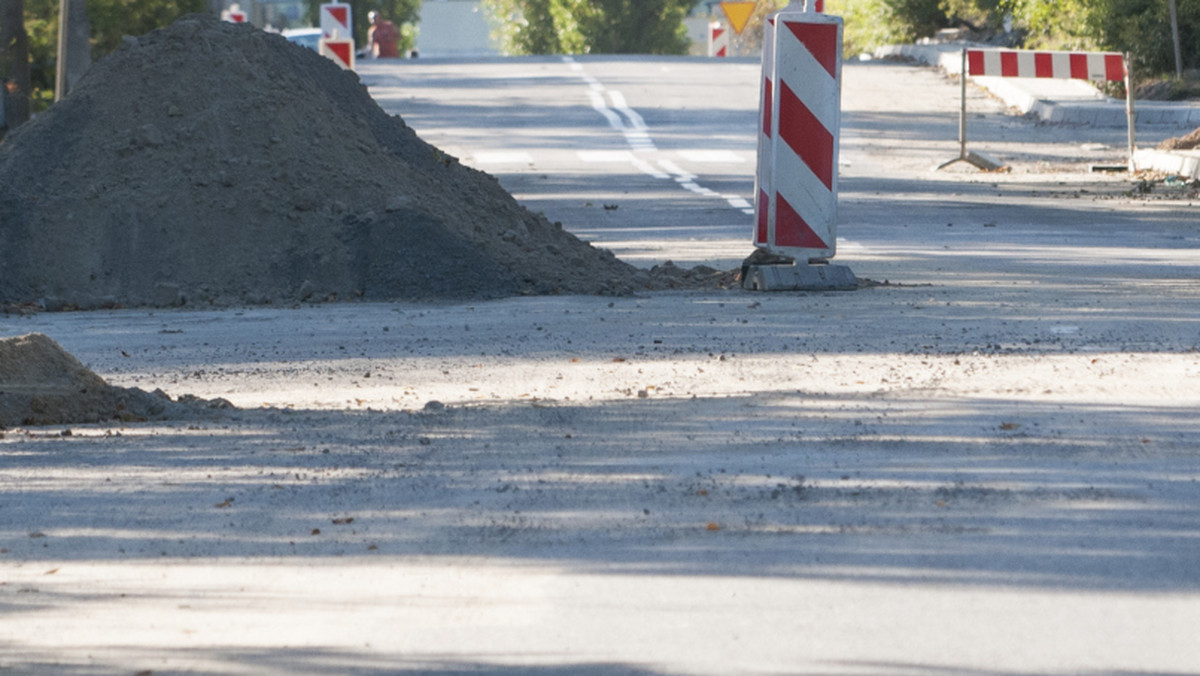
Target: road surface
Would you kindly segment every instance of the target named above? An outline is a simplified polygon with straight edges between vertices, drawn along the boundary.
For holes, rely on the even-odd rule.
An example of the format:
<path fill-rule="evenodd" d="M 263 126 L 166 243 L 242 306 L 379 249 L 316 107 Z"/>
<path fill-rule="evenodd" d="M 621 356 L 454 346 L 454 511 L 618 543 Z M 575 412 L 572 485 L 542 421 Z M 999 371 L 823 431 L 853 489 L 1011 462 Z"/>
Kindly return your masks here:
<path fill-rule="evenodd" d="M 1197 674 L 1200 666 L 1200 417 L 1200 219 L 1189 187 L 1159 185 L 1144 195 L 1127 178 L 1087 173 L 1088 163 L 1120 161 L 1121 131 L 1036 126 L 975 95 L 970 103 L 980 148 L 1011 163 L 1010 175 L 929 168 L 955 154 L 957 86 L 924 69 L 892 64 L 846 65 L 840 262 L 883 285 L 848 293 L 675 292 L 623 298 L 521 298 L 474 304 L 357 304 L 170 311 L 135 310 L 0 317 L 5 334 L 45 332 L 113 384 L 230 399 L 241 411 L 213 420 L 4 430 L 0 445 L 0 673 L 71 674 L 959 674 Z M 642 266 L 668 260 L 734 265 L 747 253 L 757 67 L 737 61 L 582 57 L 363 65 L 362 76 L 377 98 L 435 144 L 497 175 L 525 203 Z"/>

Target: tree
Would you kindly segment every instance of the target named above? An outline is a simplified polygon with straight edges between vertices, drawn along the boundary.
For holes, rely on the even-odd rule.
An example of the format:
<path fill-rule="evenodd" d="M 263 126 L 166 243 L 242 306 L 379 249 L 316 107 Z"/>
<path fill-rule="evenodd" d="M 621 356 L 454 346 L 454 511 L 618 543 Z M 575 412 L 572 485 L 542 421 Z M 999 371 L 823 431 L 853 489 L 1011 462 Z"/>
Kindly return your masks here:
<path fill-rule="evenodd" d="M 90 61 L 98 60 L 119 46 L 123 35 L 141 35 L 170 24 L 184 14 L 206 11 L 208 0 L 87 0 L 87 13 L 90 26 Z M 0 4 L 24 3 L 24 22 L 28 37 L 27 59 L 30 71 L 30 86 L 25 97 L 32 111 L 36 112 L 50 105 L 54 98 L 58 53 L 58 38 L 60 0 L 0 0 Z"/>
<path fill-rule="evenodd" d="M 29 39 L 25 28 L 23 0 L 0 0 L 0 85 L 4 86 L 0 94 L 3 98 L 5 119 L 0 121 L 0 127 L 12 129 L 28 120 L 30 115 L 30 102 L 32 90 L 29 62 Z"/>
<path fill-rule="evenodd" d="M 378 11 L 386 19 L 396 24 L 401 30 L 400 42 L 397 47 L 402 55 L 414 47 L 414 34 L 412 30 L 406 30 L 403 24 L 415 24 L 418 20 L 421 0 L 341 0 L 351 5 L 354 38 L 356 45 L 365 45 L 368 26 L 368 14 L 372 11 Z M 319 6 L 328 0 L 305 0 L 306 18 L 312 26 L 319 25 Z"/>
<path fill-rule="evenodd" d="M 1029 32 L 1028 45 L 1048 48 L 1113 50 L 1133 53 L 1136 68 L 1143 73 L 1158 74 L 1175 72 L 1175 64 L 1169 0 L 1006 0 L 1006 5 Z M 1178 0 L 1177 7 L 1182 68 L 1200 68 L 1200 0 Z"/>
<path fill-rule="evenodd" d="M 690 43 L 683 20 L 699 0 L 485 0 L 485 4 L 498 24 L 497 32 L 506 52 L 516 54 L 599 53 L 686 54 Z"/>

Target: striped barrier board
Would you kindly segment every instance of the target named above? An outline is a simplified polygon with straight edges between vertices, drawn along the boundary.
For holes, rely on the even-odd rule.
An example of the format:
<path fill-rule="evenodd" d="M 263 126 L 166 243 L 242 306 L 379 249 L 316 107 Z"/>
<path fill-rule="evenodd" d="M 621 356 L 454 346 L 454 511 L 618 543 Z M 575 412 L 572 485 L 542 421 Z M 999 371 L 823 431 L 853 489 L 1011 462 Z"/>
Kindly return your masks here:
<path fill-rule="evenodd" d="M 1077 79 L 1098 82 L 1124 82 L 1126 91 L 1126 109 L 1128 124 L 1128 161 L 1125 169 L 1131 172 L 1135 171 L 1135 118 L 1131 79 L 1126 56 L 1116 52 L 1075 52 L 998 49 L 974 49 L 964 48 L 962 52 L 961 102 L 959 132 L 960 156 L 938 165 L 938 170 L 959 162 L 967 162 L 983 170 L 998 170 L 1004 166 L 988 157 L 967 150 L 966 125 L 966 77 L 977 77 Z"/>
<path fill-rule="evenodd" d="M 343 70 L 355 70 L 355 54 L 354 43 L 353 39 L 320 38 L 318 44 L 318 52 L 337 63 Z"/>
<path fill-rule="evenodd" d="M 1123 81 L 1125 77 L 1125 63 L 1123 54 L 1110 52 L 1046 52 L 1036 51 L 967 49 L 968 75 L 973 76 L 1078 79 L 1096 81 Z"/>
<path fill-rule="evenodd" d="M 840 95 L 842 19 L 810 11 L 799 11 L 789 8 L 772 15 L 765 25 L 758 168 L 756 174 L 756 215 L 754 244 L 803 261 L 828 259 L 836 254 L 838 132 L 840 124 Z"/>
<path fill-rule="evenodd" d="M 347 3 L 324 3 L 319 6 L 320 27 L 325 38 L 340 39 L 352 39 L 353 35 L 352 25 L 352 6 Z"/>

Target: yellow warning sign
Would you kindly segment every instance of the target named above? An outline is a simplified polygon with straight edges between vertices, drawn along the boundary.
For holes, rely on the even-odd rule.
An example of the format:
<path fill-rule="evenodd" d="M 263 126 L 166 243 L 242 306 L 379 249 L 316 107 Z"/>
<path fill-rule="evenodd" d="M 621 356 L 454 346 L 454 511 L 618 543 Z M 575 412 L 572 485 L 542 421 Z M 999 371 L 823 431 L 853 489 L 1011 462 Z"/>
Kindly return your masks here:
<path fill-rule="evenodd" d="M 721 2 L 720 7 L 729 20 L 734 31 L 740 35 L 754 11 L 757 2 Z"/>

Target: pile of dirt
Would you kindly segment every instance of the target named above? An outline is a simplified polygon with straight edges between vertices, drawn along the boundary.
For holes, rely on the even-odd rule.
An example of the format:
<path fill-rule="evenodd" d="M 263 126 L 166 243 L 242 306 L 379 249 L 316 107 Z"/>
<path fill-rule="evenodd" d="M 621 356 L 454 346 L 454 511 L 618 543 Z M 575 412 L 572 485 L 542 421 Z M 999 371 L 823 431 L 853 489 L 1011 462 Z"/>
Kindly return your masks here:
<path fill-rule="evenodd" d="M 1188 71 L 1183 79 L 1171 78 L 1144 80 L 1134 87 L 1134 98 L 1138 100 L 1159 101 L 1187 101 L 1200 99 L 1200 80 L 1195 73 Z"/>
<path fill-rule="evenodd" d="M 94 65 L 69 97 L 9 135 L 0 146 L 0 304 L 38 302 L 49 308 L 274 303 L 362 298 L 369 300 L 483 298 L 525 294 L 616 294 L 670 285 L 587 244 L 518 204 L 491 176 L 467 167 L 418 138 L 402 120 L 381 110 L 355 76 L 314 52 L 253 28 L 194 14 L 140 38 L 127 38 L 120 49 Z"/>
<path fill-rule="evenodd" d="M 1170 138 L 1163 141 L 1156 147 L 1160 150 L 1190 150 L 1200 147 L 1200 128 L 1199 128 L 1181 137 Z"/>
<path fill-rule="evenodd" d="M 0 339 L 0 428 L 24 425 L 80 424 L 118 420 L 126 422 L 192 417 L 205 410 L 229 408 L 230 404 L 223 400 L 204 400 L 193 397 L 182 397 L 178 402 L 160 391 L 150 393 L 134 388 L 122 388 L 109 385 L 51 339 L 41 334 L 29 334 L 24 336 Z"/>

